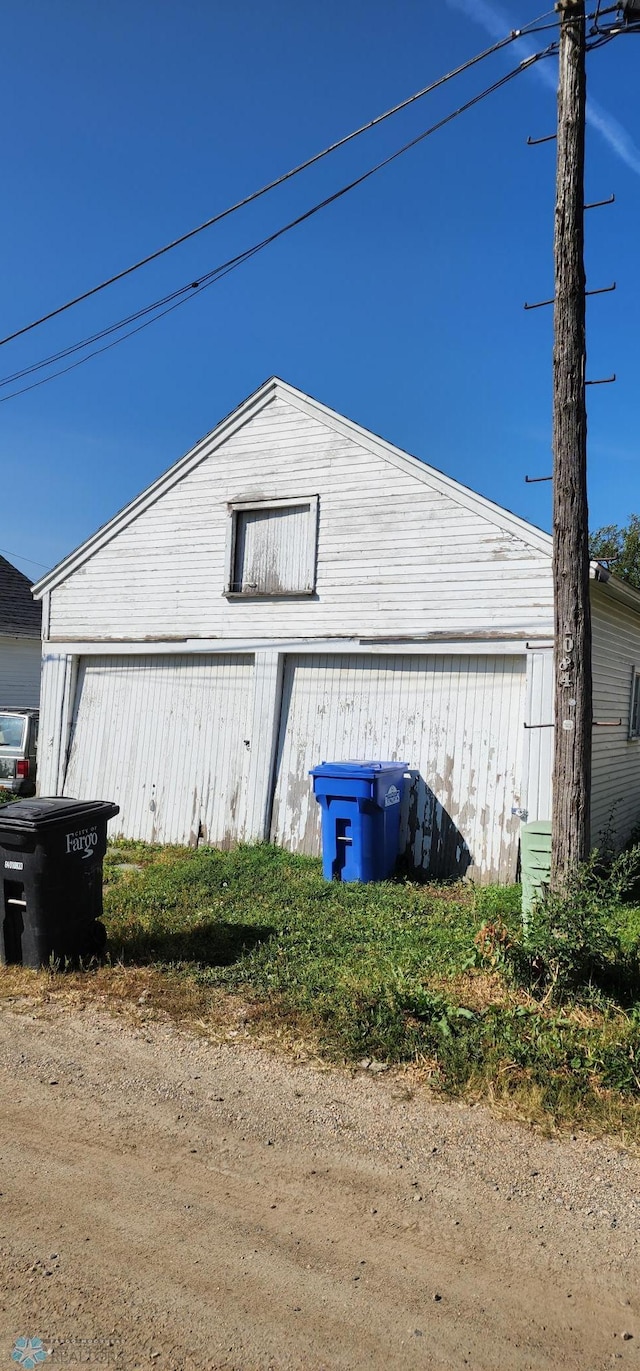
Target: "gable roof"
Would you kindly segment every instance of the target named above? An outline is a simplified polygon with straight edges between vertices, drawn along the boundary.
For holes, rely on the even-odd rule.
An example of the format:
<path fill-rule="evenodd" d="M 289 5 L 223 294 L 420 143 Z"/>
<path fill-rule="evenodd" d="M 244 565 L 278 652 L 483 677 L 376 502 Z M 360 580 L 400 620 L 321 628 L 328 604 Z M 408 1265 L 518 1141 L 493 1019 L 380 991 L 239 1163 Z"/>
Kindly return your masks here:
<path fill-rule="evenodd" d="M 41 629 L 41 609 L 32 596 L 31 585 L 27 577 L 8 561 L 0 555 L 0 634 L 12 636 L 40 638 Z"/>
<path fill-rule="evenodd" d="M 540 554 L 551 556 L 552 540 L 548 534 L 432 467 L 336 412 L 277 377 L 271 377 L 265 382 L 160 477 L 35 584 L 32 592 L 38 599 L 61 583 L 95 553 L 161 497 L 276 398 L 280 399 L 410 475 L 520 539 Z"/>

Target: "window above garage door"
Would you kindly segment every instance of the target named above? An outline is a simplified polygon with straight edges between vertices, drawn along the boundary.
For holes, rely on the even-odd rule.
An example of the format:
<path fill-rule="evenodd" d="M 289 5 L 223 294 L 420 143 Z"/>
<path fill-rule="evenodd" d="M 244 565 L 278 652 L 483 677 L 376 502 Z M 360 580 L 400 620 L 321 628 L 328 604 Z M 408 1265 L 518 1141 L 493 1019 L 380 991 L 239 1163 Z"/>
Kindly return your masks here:
<path fill-rule="evenodd" d="M 318 496 L 303 499 L 234 503 L 229 507 L 230 525 L 227 548 L 227 572 L 225 594 L 232 597 L 307 595 L 313 594 L 315 589 L 318 512 Z"/>

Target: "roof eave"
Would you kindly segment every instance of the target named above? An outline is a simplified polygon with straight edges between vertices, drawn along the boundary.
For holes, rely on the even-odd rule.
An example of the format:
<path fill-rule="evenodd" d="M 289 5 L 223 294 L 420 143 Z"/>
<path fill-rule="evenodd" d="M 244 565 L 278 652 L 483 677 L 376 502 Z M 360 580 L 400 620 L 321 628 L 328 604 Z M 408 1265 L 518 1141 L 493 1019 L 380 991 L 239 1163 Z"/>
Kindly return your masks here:
<path fill-rule="evenodd" d="M 622 603 L 627 605 L 640 614 L 640 592 L 630 585 L 614 575 L 600 563 L 593 561 L 590 565 L 590 578 L 602 586 L 608 595 Z"/>
<path fill-rule="evenodd" d="M 107 542 L 140 513 L 181 479 L 189 470 L 247 422 L 257 412 L 273 398 L 277 385 L 277 378 L 272 377 L 228 415 L 210 432 L 201 439 L 181 458 L 102 526 L 88 539 L 71 552 L 31 587 L 34 599 L 41 600 L 44 594 L 59 584 L 75 571 L 101 546 Z"/>

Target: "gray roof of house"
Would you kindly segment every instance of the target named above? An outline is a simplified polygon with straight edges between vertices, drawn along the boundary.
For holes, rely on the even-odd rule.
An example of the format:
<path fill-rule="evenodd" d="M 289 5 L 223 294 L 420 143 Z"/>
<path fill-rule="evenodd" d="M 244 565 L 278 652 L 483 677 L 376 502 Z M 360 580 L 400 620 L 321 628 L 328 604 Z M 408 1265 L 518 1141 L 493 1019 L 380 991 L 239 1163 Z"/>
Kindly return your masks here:
<path fill-rule="evenodd" d="M 41 605 L 34 601 L 31 592 L 31 584 L 26 576 L 0 555 L 0 633 L 12 636 L 39 638 L 41 631 Z"/>

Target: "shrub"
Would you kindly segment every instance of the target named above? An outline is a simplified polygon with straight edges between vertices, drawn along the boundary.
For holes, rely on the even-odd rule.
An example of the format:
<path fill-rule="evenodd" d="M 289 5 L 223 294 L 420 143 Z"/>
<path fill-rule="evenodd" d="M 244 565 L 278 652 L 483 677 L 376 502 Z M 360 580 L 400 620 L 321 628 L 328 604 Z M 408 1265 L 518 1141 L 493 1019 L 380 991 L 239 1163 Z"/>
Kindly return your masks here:
<path fill-rule="evenodd" d="M 640 989 L 640 966 L 637 939 L 623 942 L 621 932 L 625 923 L 624 900 L 637 890 L 640 873 L 640 845 L 604 863 L 597 851 L 567 882 L 561 893 L 551 893 L 535 905 L 524 933 L 516 935 L 499 920 L 484 924 L 475 937 L 476 963 L 508 974 L 532 990 L 559 1001 L 580 989 L 621 995 L 626 999 L 635 997 Z"/>

